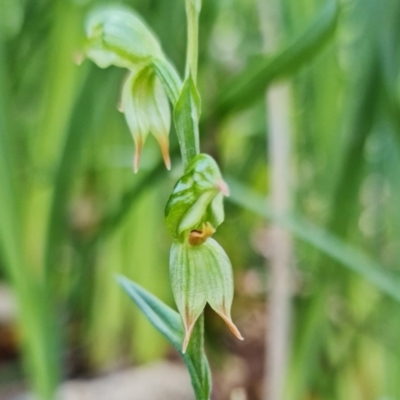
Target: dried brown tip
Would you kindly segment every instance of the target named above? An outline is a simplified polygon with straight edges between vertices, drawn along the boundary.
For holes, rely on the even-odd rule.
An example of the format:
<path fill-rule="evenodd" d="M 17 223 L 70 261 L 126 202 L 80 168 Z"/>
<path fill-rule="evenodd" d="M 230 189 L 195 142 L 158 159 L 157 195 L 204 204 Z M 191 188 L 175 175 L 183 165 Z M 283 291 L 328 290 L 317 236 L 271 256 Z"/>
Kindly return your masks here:
<path fill-rule="evenodd" d="M 141 140 L 136 140 L 135 145 L 135 152 L 133 162 L 133 170 L 135 174 L 138 172 L 139 168 L 140 161 L 143 144 Z"/>
<path fill-rule="evenodd" d="M 78 53 L 78 51 L 73 54 L 73 60 L 76 65 L 80 66 L 83 62 L 85 58 L 85 56 L 83 52 L 79 51 Z"/>
<path fill-rule="evenodd" d="M 162 154 L 163 156 L 164 163 L 166 167 L 166 168 L 168 171 L 171 170 L 171 162 L 168 150 L 167 152 Z"/>
<path fill-rule="evenodd" d="M 165 166 L 166 166 L 167 170 L 170 170 L 171 168 L 171 162 L 169 152 L 169 143 L 168 136 L 164 136 L 157 138 L 161 151 Z"/>
<path fill-rule="evenodd" d="M 230 195 L 230 190 L 228 185 L 225 181 L 221 179 L 216 184 L 217 189 L 220 190 L 221 193 L 227 197 Z"/>
<path fill-rule="evenodd" d="M 243 341 L 244 339 L 240 332 L 236 326 L 233 322 L 231 318 L 225 314 L 222 313 L 217 311 L 217 312 L 227 325 L 230 330 L 238 339 Z"/>

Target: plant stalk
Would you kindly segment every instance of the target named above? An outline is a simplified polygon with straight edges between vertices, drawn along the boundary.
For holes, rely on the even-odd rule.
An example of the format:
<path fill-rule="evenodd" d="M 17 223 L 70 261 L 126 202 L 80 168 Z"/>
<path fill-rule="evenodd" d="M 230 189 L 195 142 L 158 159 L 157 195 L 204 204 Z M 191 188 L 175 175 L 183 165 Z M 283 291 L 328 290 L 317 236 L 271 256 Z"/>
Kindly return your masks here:
<path fill-rule="evenodd" d="M 188 31 L 186 71 L 186 78 L 191 77 L 196 87 L 198 63 L 198 42 L 199 18 L 201 7 L 201 0 L 186 0 L 186 7 Z M 198 365 L 198 370 L 202 371 L 199 377 L 203 385 L 203 393 L 196 392 L 196 400 L 209 400 L 211 392 L 211 378 L 208 364 L 204 363 L 205 354 L 204 349 L 204 313 L 202 313 L 197 321 L 191 337 L 191 344 L 189 344 L 188 353 L 192 355 L 194 360 Z M 190 162 L 199 152 L 199 121 L 196 120 L 189 131 L 185 132 L 185 138 L 178 140 L 183 158 L 184 165 L 187 166 Z M 190 101 L 192 110 L 189 111 L 193 117 L 195 106 L 192 97 Z"/>
<path fill-rule="evenodd" d="M 197 80 L 198 60 L 198 46 L 199 18 L 201 7 L 201 0 L 186 0 L 186 9 L 188 29 L 187 44 L 186 76 L 187 78 L 190 74 L 192 77 L 195 84 Z"/>

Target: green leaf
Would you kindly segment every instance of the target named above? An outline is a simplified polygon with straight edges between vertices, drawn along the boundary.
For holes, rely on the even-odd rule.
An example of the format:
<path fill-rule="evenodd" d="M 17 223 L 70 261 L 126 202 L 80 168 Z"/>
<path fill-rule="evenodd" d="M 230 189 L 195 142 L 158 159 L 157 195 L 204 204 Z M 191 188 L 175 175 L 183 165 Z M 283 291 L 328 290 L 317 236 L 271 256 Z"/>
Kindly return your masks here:
<path fill-rule="evenodd" d="M 101 75 L 101 71 L 94 68 L 90 69 L 86 68 L 81 71 L 80 89 L 70 118 L 67 132 L 66 132 L 62 148 L 58 149 L 59 153 L 59 157 L 53 179 L 53 188 L 50 200 L 50 207 L 46 237 L 45 260 L 45 271 L 46 278 L 51 285 L 55 284 L 55 276 L 59 246 L 66 232 L 65 219 L 65 214 L 67 206 L 69 192 L 75 178 L 75 174 L 79 166 L 85 141 L 90 131 L 90 127 L 92 123 L 101 123 L 104 112 L 107 102 L 107 95 L 115 82 L 110 81 L 107 86 L 107 91 L 105 96 L 99 96 L 93 89 L 97 84 L 98 80 Z"/>
<path fill-rule="evenodd" d="M 45 287 L 31 267 L 30 261 L 25 252 L 22 227 L 23 227 L 21 203 L 22 193 L 19 186 L 16 171 L 16 165 L 13 161 L 13 147 L 10 142 L 13 134 L 9 117 L 9 103 L 7 95 L 9 87 L 6 64 L 6 54 L 0 39 L 0 201 L 0 244 L 1 262 L 5 269 L 6 276 L 13 289 L 18 307 L 18 315 L 24 359 L 31 385 L 38 399 L 49 400 L 54 399 L 56 389 L 59 381 L 60 373 L 57 344 L 58 340 L 58 333 L 54 326 L 53 303 L 49 301 L 49 297 Z"/>
<path fill-rule="evenodd" d="M 201 104 L 200 97 L 191 75 L 185 80 L 185 81 L 174 111 L 174 119 L 184 165 L 186 167 L 190 162 L 199 152 L 199 130 L 198 125 L 200 116 Z"/>
<path fill-rule="evenodd" d="M 216 106 L 210 114 L 220 116 L 248 106 L 254 101 L 260 98 L 265 92 L 266 87 L 274 80 L 288 76 L 299 70 L 302 66 L 306 64 L 324 47 L 327 42 L 334 34 L 337 24 L 339 13 L 339 7 L 336 0 L 329 0 L 315 19 L 309 28 L 301 35 L 297 36 L 292 43 L 275 55 L 271 56 L 262 56 L 252 63 L 242 72 L 224 85 L 217 100 Z"/>
<path fill-rule="evenodd" d="M 332 234 L 345 240 L 349 228 L 357 215 L 358 199 L 363 180 L 366 161 L 364 155 L 368 138 L 373 134 L 380 107 L 380 96 L 382 89 L 381 71 L 379 55 L 373 47 L 365 56 L 363 63 L 364 67 L 360 76 L 363 83 L 354 95 L 352 102 L 351 118 L 346 129 L 346 142 L 342 152 L 337 155 L 341 161 L 333 196 L 331 200 L 330 213 L 327 228 Z M 330 266 L 328 262 L 326 267 L 334 269 L 335 265 Z M 325 264 L 325 260 L 320 261 Z"/>
<path fill-rule="evenodd" d="M 19 32 L 23 22 L 23 10 L 21 0 L 0 0 L 0 39 L 6 39 L 10 38 L 14 36 Z"/>
<path fill-rule="evenodd" d="M 196 395 L 196 400 L 209 400 L 211 384 L 211 377 L 208 362 L 204 353 L 203 342 L 204 332 L 203 321 L 198 322 L 193 332 L 193 338 L 185 354 L 181 352 L 184 333 L 182 323 L 179 314 L 143 288 L 122 276 L 116 277 L 121 286 L 158 331 L 165 337 L 166 337 L 183 358 L 191 377 L 191 381 Z"/>
<path fill-rule="evenodd" d="M 126 7 L 118 5 L 112 5 L 99 7 L 89 14 L 86 24 L 87 47 L 86 52 L 87 56 L 95 62 L 99 67 L 104 68 L 113 65 L 130 69 L 133 66 L 142 62 L 147 62 L 153 57 L 163 58 L 163 54 L 157 38 L 154 34 L 137 13 Z"/>
<path fill-rule="evenodd" d="M 133 206 L 137 201 L 142 193 L 150 186 L 157 184 L 164 176 L 165 169 L 161 161 L 156 167 L 147 173 L 145 173 L 141 179 L 138 178 L 130 188 L 122 195 L 119 204 L 110 210 L 105 215 L 99 222 L 99 228 L 88 243 L 91 246 L 95 245 L 100 239 L 108 236 L 118 229 L 125 220 L 127 214 L 131 211 Z"/>
<path fill-rule="evenodd" d="M 291 214 L 279 215 L 273 213 L 266 203 L 265 198 L 253 192 L 239 183 L 229 179 L 229 183 L 232 192 L 230 199 L 232 202 L 260 216 L 273 221 L 286 229 L 296 237 L 310 244 L 347 268 L 363 277 L 370 282 L 387 295 L 400 302 L 400 283 L 398 279 L 385 271 L 383 267 L 372 260 L 366 255 L 359 250 L 347 244 L 342 240 L 329 232 L 306 221 L 299 216 Z"/>
<path fill-rule="evenodd" d="M 118 276 L 117 281 L 159 332 L 166 337 L 179 352 L 181 349 L 184 333 L 180 317 L 178 313 L 169 307 L 160 300 L 135 283 L 122 276 Z"/>

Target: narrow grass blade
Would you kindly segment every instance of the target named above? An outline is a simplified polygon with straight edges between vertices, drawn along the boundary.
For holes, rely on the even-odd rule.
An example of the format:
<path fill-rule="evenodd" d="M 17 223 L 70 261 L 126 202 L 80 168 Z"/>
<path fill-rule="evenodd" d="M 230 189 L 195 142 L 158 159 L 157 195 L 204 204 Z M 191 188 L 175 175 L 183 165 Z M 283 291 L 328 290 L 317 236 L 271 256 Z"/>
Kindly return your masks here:
<path fill-rule="evenodd" d="M 310 244 L 342 265 L 366 279 L 387 295 L 400 302 L 400 281 L 387 272 L 385 272 L 384 268 L 359 250 L 349 245 L 336 236 L 325 230 L 306 221 L 299 216 L 293 215 L 277 215 L 272 213 L 268 208 L 264 197 L 253 192 L 239 183 L 233 180 L 228 180 L 231 191 L 230 201 L 260 216 L 273 221 L 288 230 L 296 237 Z"/>
<path fill-rule="evenodd" d="M 149 187 L 158 183 L 165 175 L 165 168 L 163 163 L 159 162 L 156 167 L 146 174 L 140 181 L 136 183 L 122 195 L 118 206 L 103 217 L 99 224 L 99 228 L 91 239 L 89 244 L 93 245 L 101 238 L 111 235 L 123 222 L 133 207 L 142 192 L 143 192 Z"/>
<path fill-rule="evenodd" d="M 218 116 L 224 115 L 238 109 L 249 106 L 255 100 L 261 98 L 265 91 L 265 89 L 272 81 L 292 74 L 298 70 L 312 59 L 325 45 L 332 36 L 336 29 L 339 13 L 339 7 L 336 0 L 329 0 L 328 2 L 319 13 L 309 28 L 303 34 L 298 36 L 292 43 L 272 57 L 262 56 L 252 63 L 241 73 L 223 86 L 215 108 L 211 114 Z"/>
<path fill-rule="evenodd" d="M 50 204 L 45 253 L 45 274 L 47 281 L 53 284 L 55 269 L 54 267 L 57 263 L 57 256 L 59 249 L 59 245 L 66 233 L 65 217 L 68 201 L 68 197 L 81 161 L 85 142 L 89 133 L 105 116 L 104 110 L 107 104 L 108 96 L 95 90 L 102 78 L 102 71 L 90 68 L 81 72 L 81 89 L 73 109 L 70 120 L 68 129 L 65 135 L 63 146 L 59 151 L 59 162 L 53 180 L 53 190 Z M 105 87 L 107 94 L 115 84 L 115 80 L 110 80 Z"/>
<path fill-rule="evenodd" d="M 5 38 L 10 38 L 17 34 L 22 26 L 23 18 L 23 11 L 22 2 L 19 0 L 3 0 L 1 3 L 0 29 L 0 39 Z"/>
<path fill-rule="evenodd" d="M 342 161 L 340 173 L 337 182 L 331 208 L 331 215 L 329 223 L 329 230 L 340 237 L 344 237 L 348 229 L 352 216 L 356 214 L 357 201 L 357 197 L 362 179 L 365 162 L 363 155 L 367 139 L 372 132 L 379 107 L 379 103 L 381 87 L 381 76 L 376 52 L 372 51 L 365 60 L 366 67 L 362 76 L 364 84 L 360 89 L 357 95 L 356 104 L 354 108 L 353 117 L 349 129 L 348 140 L 342 156 L 341 157 Z"/>
<path fill-rule="evenodd" d="M 57 356 L 54 346 L 56 334 L 52 328 L 51 314 L 51 305 L 46 300 L 46 294 L 29 267 L 24 249 L 20 207 L 20 192 L 14 175 L 13 164 L 10 156 L 11 148 L 11 138 L 6 109 L 6 95 L 7 91 L 5 58 L 1 41 L 0 42 L 0 189 L 0 244 L 1 258 L 4 263 L 6 274 L 14 291 L 19 309 L 19 320 L 25 360 L 33 390 L 40 399 L 47 400 L 53 400 L 59 377 L 59 372 Z"/>

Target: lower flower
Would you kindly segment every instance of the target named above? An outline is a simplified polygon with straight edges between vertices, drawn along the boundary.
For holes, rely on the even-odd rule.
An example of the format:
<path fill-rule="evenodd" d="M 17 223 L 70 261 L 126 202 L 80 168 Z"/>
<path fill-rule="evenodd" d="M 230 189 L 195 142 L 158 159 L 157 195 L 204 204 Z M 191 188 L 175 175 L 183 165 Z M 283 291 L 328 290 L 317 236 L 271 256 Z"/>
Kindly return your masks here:
<path fill-rule="evenodd" d="M 222 247 L 214 239 L 209 238 L 202 244 L 193 246 L 188 243 L 174 242 L 171 249 L 170 262 L 170 269 L 171 283 L 175 300 L 185 328 L 185 336 L 181 352 L 185 353 L 195 324 L 207 303 L 220 315 L 234 335 L 239 339 L 244 340 L 238 329 L 232 321 L 231 314 L 231 308 L 234 292 L 234 286 L 232 269 L 230 261 Z"/>

